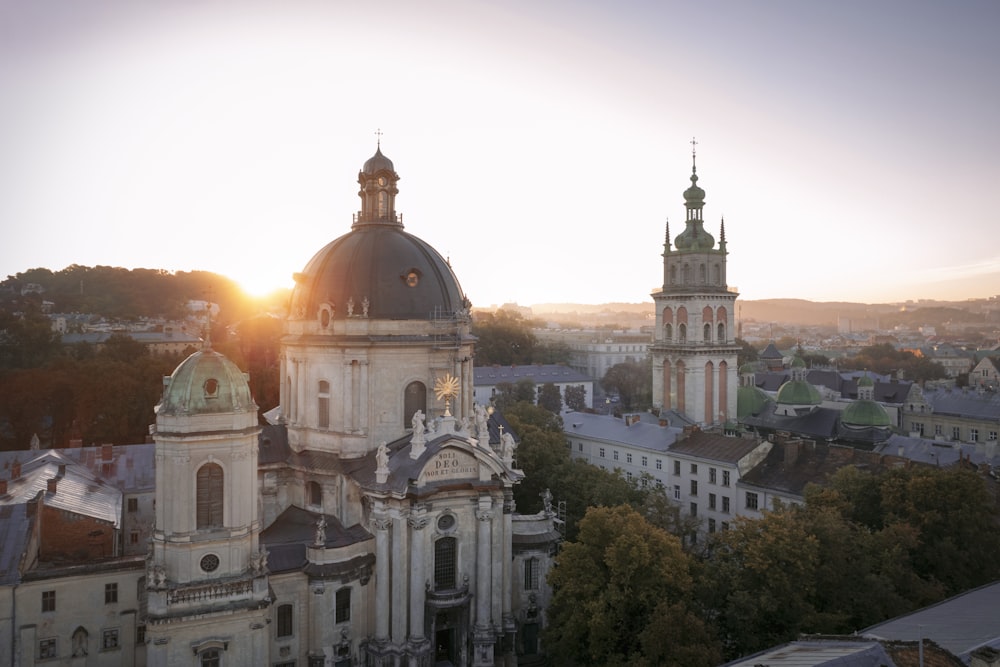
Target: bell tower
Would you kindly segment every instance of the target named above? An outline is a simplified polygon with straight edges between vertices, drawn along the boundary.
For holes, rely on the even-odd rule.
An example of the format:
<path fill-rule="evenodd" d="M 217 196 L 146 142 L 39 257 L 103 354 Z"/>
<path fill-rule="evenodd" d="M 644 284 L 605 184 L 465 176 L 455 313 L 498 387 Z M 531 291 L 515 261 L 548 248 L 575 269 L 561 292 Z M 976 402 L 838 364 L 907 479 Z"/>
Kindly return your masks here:
<path fill-rule="evenodd" d="M 706 426 L 721 424 L 736 418 L 738 346 L 735 341 L 735 303 L 738 293 L 727 285 L 726 266 L 727 251 L 724 219 L 720 225 L 719 243 L 704 228 L 703 212 L 705 192 L 698 184 L 696 157 L 696 141 L 692 140 L 692 164 L 691 185 L 684 193 L 686 214 L 684 230 L 671 242 L 668 222 L 666 228 L 663 256 L 663 286 L 652 294 L 656 310 L 656 327 L 651 348 L 653 405 L 665 410 L 675 410 Z"/>
<path fill-rule="evenodd" d="M 190 664 L 192 650 L 206 664 L 252 664 L 267 652 L 267 622 L 270 602 L 265 553 L 260 550 L 257 490 L 257 410 L 245 376 L 230 360 L 207 346 L 183 361 L 169 378 L 164 378 L 164 395 L 156 409 L 155 440 L 156 478 L 155 524 L 149 551 L 146 576 L 148 665 Z"/>

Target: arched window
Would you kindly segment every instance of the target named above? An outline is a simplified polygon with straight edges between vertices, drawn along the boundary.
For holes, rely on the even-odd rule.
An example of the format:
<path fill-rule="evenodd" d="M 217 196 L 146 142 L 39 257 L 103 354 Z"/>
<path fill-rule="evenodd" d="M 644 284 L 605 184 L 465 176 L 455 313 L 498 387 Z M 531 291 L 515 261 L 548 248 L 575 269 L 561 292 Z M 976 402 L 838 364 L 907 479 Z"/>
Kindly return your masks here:
<path fill-rule="evenodd" d="M 457 545 L 455 537 L 442 537 L 435 542 L 434 553 L 434 581 L 436 590 L 447 590 L 456 588 L 456 559 Z"/>
<path fill-rule="evenodd" d="M 318 384 L 318 392 L 317 396 L 318 406 L 318 419 L 317 424 L 318 428 L 327 429 L 330 424 L 330 387 L 329 382 L 321 380 Z"/>
<path fill-rule="evenodd" d="M 665 341 L 670 342 L 673 337 L 673 327 L 671 323 L 667 323 L 664 328 L 664 337 Z"/>
<path fill-rule="evenodd" d="M 669 274 L 670 278 L 670 284 L 676 284 L 677 280 L 677 266 L 671 266 Z"/>
<path fill-rule="evenodd" d="M 403 424 L 404 428 L 409 428 L 414 414 L 417 410 L 421 410 L 426 414 L 427 410 L 426 399 L 426 386 L 421 382 L 415 381 L 406 386 L 404 393 L 404 405 Z"/>
<path fill-rule="evenodd" d="M 678 338 L 680 343 L 687 343 L 687 335 L 686 324 L 681 323 L 678 328 Z"/>
<path fill-rule="evenodd" d="M 199 468 L 197 473 L 196 486 L 196 525 L 198 529 L 218 528 L 223 526 L 223 503 L 224 481 L 223 469 L 218 464 L 209 463 Z"/>
<path fill-rule="evenodd" d="M 705 323 L 703 329 L 703 338 L 704 342 L 711 342 L 711 324 Z"/>
<path fill-rule="evenodd" d="M 293 636 L 293 606 L 290 604 L 282 604 L 277 608 L 276 631 L 276 636 L 279 638 Z"/>
<path fill-rule="evenodd" d="M 682 284 L 689 284 L 690 280 L 690 266 L 686 263 L 682 268 Z"/>
<path fill-rule="evenodd" d="M 726 337 L 725 323 L 719 323 L 717 329 L 717 341 L 721 343 L 726 342 L 727 338 Z"/>
<path fill-rule="evenodd" d="M 201 652 L 199 656 L 200 667 L 221 667 L 221 650 L 213 648 Z"/>
<path fill-rule="evenodd" d="M 322 489 L 319 483 L 311 481 L 306 484 L 307 496 L 307 501 L 310 505 L 317 506 L 322 506 Z"/>
<path fill-rule="evenodd" d="M 705 264 L 699 264 L 699 281 L 702 285 L 706 282 L 707 278 L 706 268 Z"/>
<path fill-rule="evenodd" d="M 539 590 L 539 559 L 534 557 L 524 560 L 524 590 Z"/>
<path fill-rule="evenodd" d="M 351 617 L 351 589 L 349 586 L 337 590 L 335 596 L 335 623 L 341 623 L 348 622 Z"/>
<path fill-rule="evenodd" d="M 388 194 L 384 191 L 379 191 L 377 198 L 377 204 L 378 210 L 377 215 L 380 220 L 385 218 L 388 214 Z"/>
<path fill-rule="evenodd" d="M 715 264 L 713 268 L 713 276 L 715 285 L 721 285 L 721 268 L 719 264 Z"/>

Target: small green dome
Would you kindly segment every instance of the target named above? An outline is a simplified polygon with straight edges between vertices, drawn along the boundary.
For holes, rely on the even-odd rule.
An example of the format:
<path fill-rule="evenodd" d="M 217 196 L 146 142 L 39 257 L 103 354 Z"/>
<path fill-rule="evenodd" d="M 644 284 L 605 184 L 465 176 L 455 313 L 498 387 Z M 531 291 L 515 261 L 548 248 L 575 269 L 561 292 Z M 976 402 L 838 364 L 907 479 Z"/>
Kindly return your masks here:
<path fill-rule="evenodd" d="M 203 349 L 191 355 L 178 366 L 170 377 L 164 390 L 163 397 L 156 409 L 158 415 L 182 415 L 250 412 L 256 409 L 245 374 L 225 356 L 211 349 Z"/>
<path fill-rule="evenodd" d="M 793 360 L 791 364 L 791 368 L 803 369 L 806 368 L 806 364 L 804 360 L 800 357 L 796 356 Z"/>
<path fill-rule="evenodd" d="M 857 382 L 857 387 L 874 387 L 874 382 L 871 377 L 866 374 L 860 378 Z"/>
<path fill-rule="evenodd" d="M 891 420 L 885 408 L 880 404 L 871 400 L 856 400 L 846 407 L 841 416 L 841 421 L 844 425 L 859 427 L 891 427 Z"/>
<path fill-rule="evenodd" d="M 759 414 L 771 399 L 767 394 L 757 387 L 743 386 L 737 388 L 737 418 L 741 420 L 748 416 Z"/>
<path fill-rule="evenodd" d="M 822 403 L 822 398 L 818 390 L 812 385 L 806 381 L 802 380 L 791 380 L 784 383 L 778 390 L 777 395 L 776 402 L 780 404 L 795 405 L 818 405 Z"/>

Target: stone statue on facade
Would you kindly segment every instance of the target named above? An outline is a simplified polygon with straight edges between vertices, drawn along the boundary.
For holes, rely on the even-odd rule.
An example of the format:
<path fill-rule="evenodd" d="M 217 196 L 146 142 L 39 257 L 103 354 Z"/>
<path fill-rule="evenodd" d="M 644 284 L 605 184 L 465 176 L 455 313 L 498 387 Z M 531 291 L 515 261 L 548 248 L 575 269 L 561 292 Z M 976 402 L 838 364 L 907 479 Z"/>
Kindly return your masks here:
<path fill-rule="evenodd" d="M 315 546 L 325 546 L 326 540 L 326 524 L 325 515 L 321 514 L 316 524 L 315 541 Z"/>

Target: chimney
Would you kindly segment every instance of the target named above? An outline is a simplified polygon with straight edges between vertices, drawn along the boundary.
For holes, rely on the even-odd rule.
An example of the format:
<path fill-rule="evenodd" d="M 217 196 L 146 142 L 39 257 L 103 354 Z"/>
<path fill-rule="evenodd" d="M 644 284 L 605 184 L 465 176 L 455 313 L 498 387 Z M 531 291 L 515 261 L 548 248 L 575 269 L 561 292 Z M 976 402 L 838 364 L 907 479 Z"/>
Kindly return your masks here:
<path fill-rule="evenodd" d="M 21 475 L 21 463 L 18 461 L 13 461 L 11 468 L 11 479 L 14 480 L 19 479 Z"/>
<path fill-rule="evenodd" d="M 791 466 L 795 464 L 800 450 L 801 441 L 797 439 L 793 440 L 789 440 L 784 443 L 784 464 L 787 466 Z"/>
<path fill-rule="evenodd" d="M 113 444 L 103 444 L 101 447 L 101 460 L 109 462 L 113 460 Z"/>
<path fill-rule="evenodd" d="M 8 487 L 7 489 L 8 481 L 4 479 L 0 481 L 0 495 L 6 495 L 8 492 Z"/>
<path fill-rule="evenodd" d="M 47 480 L 47 492 L 54 494 L 57 492 L 57 488 L 58 482 L 60 478 L 56 477 L 55 478 L 51 478 Z"/>

